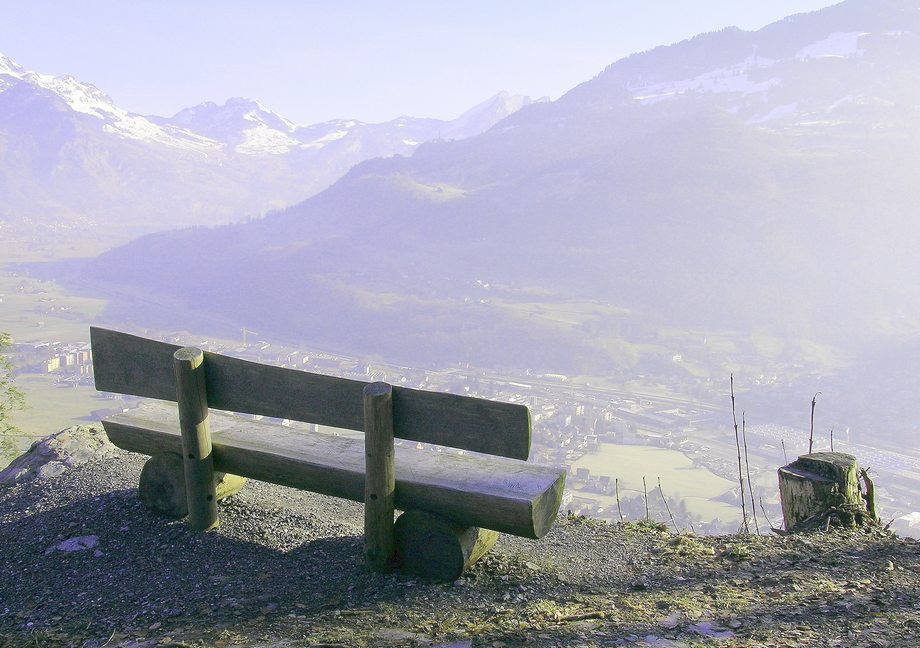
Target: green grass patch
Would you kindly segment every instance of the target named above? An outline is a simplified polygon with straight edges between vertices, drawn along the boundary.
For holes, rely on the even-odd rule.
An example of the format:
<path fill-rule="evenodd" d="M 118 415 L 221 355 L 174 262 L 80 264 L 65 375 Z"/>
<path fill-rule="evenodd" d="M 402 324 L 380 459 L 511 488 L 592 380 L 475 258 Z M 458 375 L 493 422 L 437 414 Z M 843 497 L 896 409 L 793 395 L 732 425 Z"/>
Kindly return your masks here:
<path fill-rule="evenodd" d="M 15 342 L 28 342 L 44 340 L 72 343 L 88 342 L 88 326 L 86 322 L 97 318 L 107 305 L 104 300 L 70 295 L 55 282 L 35 280 L 12 272 L 0 272 L 0 329 L 10 334 Z"/>
<path fill-rule="evenodd" d="M 804 361 L 829 370 L 836 369 L 840 369 L 848 366 L 849 362 L 840 350 L 832 346 L 807 340 L 801 340 L 797 342 Z"/>
<path fill-rule="evenodd" d="M 435 203 L 440 203 L 447 202 L 464 197 L 468 192 L 464 189 L 443 183 L 422 183 L 406 175 L 401 174 L 397 174 L 392 177 L 392 185 L 396 188 L 410 194 L 419 199 Z"/>
<path fill-rule="evenodd" d="M 43 437 L 70 426 L 89 422 L 90 413 L 97 409 L 105 409 L 118 406 L 115 401 L 102 399 L 92 387 L 84 386 L 77 387 L 58 385 L 48 375 L 29 374 L 16 377 L 16 387 L 24 393 L 27 405 L 27 409 L 12 413 L 11 421 L 27 437 Z M 24 438 L 20 445 L 26 448 L 32 439 Z"/>
<path fill-rule="evenodd" d="M 684 360 L 676 365 L 678 367 L 682 369 L 695 378 L 706 378 L 710 377 L 710 372 L 705 366 L 691 361 Z"/>
<path fill-rule="evenodd" d="M 751 334 L 751 342 L 755 351 L 759 356 L 770 359 L 778 358 L 786 348 L 785 342 L 780 338 L 769 334 L 763 331 L 756 331 Z"/>
<path fill-rule="evenodd" d="M 661 497 L 657 491 L 657 478 L 660 477 L 666 495 L 684 498 L 689 513 L 700 515 L 705 520 L 720 519 L 724 521 L 732 521 L 741 518 L 736 506 L 712 500 L 732 488 L 735 484 L 695 464 L 683 454 L 677 451 L 657 447 L 601 444 L 599 451 L 584 455 L 573 464 L 573 468 L 587 468 L 592 476 L 609 476 L 611 480 L 618 479 L 622 499 L 643 494 L 642 477 L 646 477 L 650 500 L 658 501 Z M 585 494 L 616 511 L 615 497 L 592 494 Z"/>

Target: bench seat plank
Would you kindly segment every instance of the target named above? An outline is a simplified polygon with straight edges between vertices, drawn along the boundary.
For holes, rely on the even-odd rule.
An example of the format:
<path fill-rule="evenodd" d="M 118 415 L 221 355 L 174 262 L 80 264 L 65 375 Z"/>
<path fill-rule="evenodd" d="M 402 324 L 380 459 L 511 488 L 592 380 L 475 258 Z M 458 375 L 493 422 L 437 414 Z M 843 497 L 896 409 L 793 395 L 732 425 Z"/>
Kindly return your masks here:
<path fill-rule="evenodd" d="M 435 512 L 468 526 L 476 526 L 530 538 L 541 538 L 551 527 L 561 501 L 565 475 L 563 470 L 496 456 L 420 451 L 413 446 L 396 448 L 396 507 L 402 510 L 417 509 Z M 301 431 L 291 428 L 212 411 L 210 419 L 215 470 L 358 501 L 364 500 L 364 440 Z M 164 452 L 182 452 L 176 407 L 165 404 L 151 404 L 139 409 L 110 417 L 102 422 L 110 440 L 121 449 L 152 455 Z"/>

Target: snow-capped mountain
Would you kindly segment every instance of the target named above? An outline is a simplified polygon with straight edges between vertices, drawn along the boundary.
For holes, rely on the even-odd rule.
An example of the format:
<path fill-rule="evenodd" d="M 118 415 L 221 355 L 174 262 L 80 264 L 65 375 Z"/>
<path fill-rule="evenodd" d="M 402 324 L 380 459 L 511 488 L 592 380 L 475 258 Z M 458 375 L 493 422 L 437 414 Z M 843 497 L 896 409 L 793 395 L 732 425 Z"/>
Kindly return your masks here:
<path fill-rule="evenodd" d="M 185 129 L 210 138 L 238 153 L 249 154 L 285 154 L 300 144 L 292 135 L 297 129 L 296 125 L 272 111 L 257 101 L 240 97 L 228 99 L 222 107 L 210 101 L 181 111 L 169 119 L 154 118 L 159 123 Z"/>
<path fill-rule="evenodd" d="M 920 50 L 920 9 L 916 0 L 851 0 L 814 12 L 792 16 L 752 33 L 731 26 L 719 32 L 701 35 L 684 42 L 628 57 L 609 66 L 594 79 L 573 89 L 558 103 L 593 110 L 628 105 L 658 105 L 667 111 L 667 105 L 708 105 L 733 114 L 750 124 L 758 124 L 768 129 L 798 126 L 819 127 L 865 118 L 868 111 L 905 104 L 909 96 L 920 99 L 920 86 L 906 78 L 893 79 L 894 67 L 910 69 L 902 63 L 915 58 Z M 897 98 L 875 96 L 893 91 L 892 81 L 904 81 L 897 86 Z"/>
<path fill-rule="evenodd" d="M 806 95 L 800 95 L 792 102 L 792 87 L 825 66 L 828 75 L 833 75 L 840 69 L 863 65 L 869 66 L 880 50 L 916 46 L 917 33 L 901 30 L 889 30 L 878 33 L 859 31 L 836 31 L 804 45 L 792 54 L 777 59 L 760 54 L 756 42 L 751 45 L 750 55 L 733 63 L 680 79 L 649 82 L 643 79 L 627 85 L 632 99 L 642 105 L 670 101 L 691 96 L 720 98 L 725 109 L 744 118 L 748 123 L 765 124 L 769 122 L 794 119 L 807 115 L 814 119 L 818 112 L 829 118 L 843 109 L 866 99 L 865 95 L 828 88 L 829 93 L 816 86 Z M 783 103 L 782 97 L 788 97 L 791 102 Z"/>
<path fill-rule="evenodd" d="M 449 121 L 403 117 L 382 124 L 370 124 L 356 120 L 337 120 L 306 126 L 296 125 L 257 101 L 244 98 L 228 99 L 223 106 L 208 102 L 181 111 L 171 118 L 151 118 L 158 123 L 184 129 L 211 138 L 238 154 L 287 154 L 299 150 L 323 149 L 335 142 L 347 149 L 364 149 L 369 141 L 386 142 L 384 149 L 394 153 L 409 154 L 419 143 L 436 139 L 463 139 L 483 132 L 502 119 L 533 102 L 529 97 L 502 92 Z"/>
<path fill-rule="evenodd" d="M 446 139 L 463 139 L 483 132 L 499 121 L 525 107 L 534 103 L 544 103 L 550 101 L 547 96 L 534 101 L 529 97 L 501 92 L 467 111 L 454 120 L 445 124 L 441 135 Z"/>
<path fill-rule="evenodd" d="M 750 326 L 786 335 L 859 344 L 898 327 L 920 330 L 920 270 L 920 230 L 915 223 L 920 187 L 920 0 L 850 0 L 818 12 L 794 16 L 752 33 L 731 28 L 622 59 L 559 99 L 518 110 L 475 139 L 420 143 L 414 156 L 364 161 L 324 193 L 259 222 L 200 235 L 193 232 L 162 235 L 112 252 L 99 262 L 99 272 L 118 266 L 118 278 L 149 294 L 158 290 L 193 307 L 208 290 L 209 308 L 259 329 L 348 346 L 364 354 L 383 350 L 418 362 L 431 357 L 476 363 L 533 361 L 554 349 L 551 365 L 580 371 L 581 360 L 597 368 L 620 366 L 629 356 L 620 346 L 590 347 L 587 332 L 629 330 L 623 321 L 666 321 L 695 330 L 735 330 Z M 526 294 L 615 305 L 625 310 L 566 327 L 519 322 L 514 309 L 463 300 L 471 284 L 483 277 Z M 184 287 L 160 256 L 164 250 L 189 256 L 207 244 L 210 256 L 195 268 L 198 284 Z"/>
<path fill-rule="evenodd" d="M 93 85 L 81 82 L 71 76 L 54 77 L 26 70 L 0 53 L 0 92 L 8 90 L 20 83 L 46 90 L 61 98 L 72 111 L 100 119 L 105 131 L 130 139 L 158 143 L 190 150 L 206 151 L 215 149 L 215 142 L 185 130 L 156 124 L 142 116 L 130 113 L 116 106 L 110 97 Z"/>
<path fill-rule="evenodd" d="M 55 77 L 30 71 L 0 54 L 0 212 L 0 228 L 16 223 L 22 228 L 68 228 L 104 224 L 124 229 L 125 234 L 179 226 L 210 224 L 244 219 L 299 202 L 333 183 L 359 161 L 378 156 L 410 155 L 420 143 L 441 137 L 457 139 L 478 134 L 530 99 L 505 95 L 501 107 L 481 105 L 453 122 L 405 117 L 381 125 L 342 120 L 307 126 L 296 125 L 253 99 L 233 98 L 220 105 L 209 102 L 183 110 L 169 118 L 133 114 L 119 107 L 101 89 L 68 76 Z"/>

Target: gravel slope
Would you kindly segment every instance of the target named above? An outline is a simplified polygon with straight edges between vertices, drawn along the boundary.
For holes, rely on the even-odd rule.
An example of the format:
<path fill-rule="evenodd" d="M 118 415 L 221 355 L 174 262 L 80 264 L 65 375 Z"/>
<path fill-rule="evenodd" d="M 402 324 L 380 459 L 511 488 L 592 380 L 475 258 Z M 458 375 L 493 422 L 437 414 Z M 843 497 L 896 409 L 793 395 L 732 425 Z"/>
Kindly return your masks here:
<path fill-rule="evenodd" d="M 221 506 L 221 528 L 208 534 L 192 534 L 184 524 L 145 511 L 135 494 L 143 457 L 119 451 L 111 458 L 86 464 L 46 480 L 0 489 L 0 646 L 267 646 L 615 646 L 763 645 L 920 646 L 920 545 L 876 530 L 795 536 L 699 538 L 673 535 L 652 524 L 608 525 L 579 518 L 563 518 L 541 542 L 503 536 L 494 550 L 457 583 L 435 585 L 394 575 L 365 574 L 361 562 L 361 505 L 254 481 Z"/>

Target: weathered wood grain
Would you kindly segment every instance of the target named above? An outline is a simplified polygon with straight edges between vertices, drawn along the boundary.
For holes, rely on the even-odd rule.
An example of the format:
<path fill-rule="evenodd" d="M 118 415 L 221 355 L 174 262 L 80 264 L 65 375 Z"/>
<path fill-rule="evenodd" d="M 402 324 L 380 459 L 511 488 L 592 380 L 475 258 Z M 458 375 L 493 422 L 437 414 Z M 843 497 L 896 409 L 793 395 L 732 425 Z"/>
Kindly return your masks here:
<path fill-rule="evenodd" d="M 419 451 L 413 447 L 396 446 L 396 474 L 395 507 L 400 510 L 417 509 L 435 512 L 466 526 L 476 526 L 530 538 L 541 538 L 551 527 L 560 505 L 565 479 L 564 470 L 506 458 L 449 452 Z M 363 502 L 365 461 L 363 441 L 307 432 L 212 411 L 210 419 L 215 470 Z M 122 449 L 151 455 L 163 452 L 181 452 L 175 408 L 163 403 L 108 418 L 103 423 L 110 440 Z"/>
<path fill-rule="evenodd" d="M 398 561 L 402 570 L 438 582 L 451 582 L 460 577 L 464 571 L 486 553 L 497 541 L 499 535 L 495 531 L 474 527 L 465 527 L 441 516 L 426 511 L 408 510 L 396 520 L 395 529 Z"/>
<path fill-rule="evenodd" d="M 370 569 L 379 572 L 387 572 L 391 570 L 394 554 L 395 457 L 394 446 L 392 390 L 390 385 L 382 382 L 376 382 L 366 386 L 363 391 L 365 442 L 365 495 L 364 524 L 365 534 L 364 545 L 366 566 Z"/>
<path fill-rule="evenodd" d="M 367 383 L 256 363 L 205 351 L 206 383 L 211 408 L 289 419 L 354 430 L 363 430 L 363 390 Z M 444 393 L 393 387 L 394 434 L 397 438 L 437 444 L 489 454 L 520 459 L 528 458 L 531 442 L 530 410 L 524 406 Z M 172 357 L 178 346 L 92 326 L 91 333 L 95 381 L 97 390 L 171 401 L 176 399 Z"/>
<path fill-rule="evenodd" d="M 217 504 L 213 460 L 209 424 L 209 410 L 205 382 L 204 354 L 200 349 L 188 347 L 177 350 L 173 355 L 178 408 L 178 419 L 181 433 L 186 495 L 188 504 L 188 523 L 194 530 L 205 531 L 218 527 Z"/>

